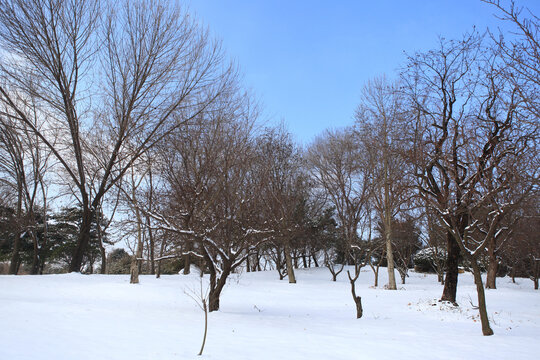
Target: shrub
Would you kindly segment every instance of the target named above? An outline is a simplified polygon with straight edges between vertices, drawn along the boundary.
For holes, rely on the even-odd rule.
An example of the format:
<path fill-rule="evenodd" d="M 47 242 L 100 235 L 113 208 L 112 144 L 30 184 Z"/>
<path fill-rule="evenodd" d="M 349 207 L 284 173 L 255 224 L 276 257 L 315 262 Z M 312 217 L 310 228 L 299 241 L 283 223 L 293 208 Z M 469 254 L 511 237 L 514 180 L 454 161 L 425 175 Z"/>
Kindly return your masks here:
<path fill-rule="evenodd" d="M 436 272 L 437 264 L 443 264 L 446 260 L 447 254 L 445 250 L 438 248 L 433 247 L 429 247 L 418 251 L 414 256 L 413 259 L 415 267 L 415 271 L 420 272 L 425 272 L 432 273 Z"/>

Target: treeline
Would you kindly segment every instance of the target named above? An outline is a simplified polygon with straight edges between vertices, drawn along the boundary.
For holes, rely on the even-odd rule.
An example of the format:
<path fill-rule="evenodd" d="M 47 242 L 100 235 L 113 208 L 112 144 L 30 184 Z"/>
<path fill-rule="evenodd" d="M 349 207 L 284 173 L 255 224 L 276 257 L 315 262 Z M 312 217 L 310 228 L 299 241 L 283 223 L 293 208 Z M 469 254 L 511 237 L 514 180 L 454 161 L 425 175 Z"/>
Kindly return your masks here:
<path fill-rule="evenodd" d="M 377 285 L 379 266 L 387 266 L 389 278 L 388 289 L 396 289 L 395 269 L 404 283 L 416 252 L 426 246 L 422 256 L 444 284 L 442 300 L 456 302 L 459 266 L 467 266 L 474 274 L 484 335 L 491 334 L 485 304 L 482 271 L 487 271 L 486 287 L 496 288 L 496 275 L 531 276 L 537 289 L 540 269 L 538 156 L 540 56 L 538 18 L 522 16 L 520 9 L 489 1 L 503 19 L 515 27 L 516 34 L 506 39 L 502 34 L 472 32 L 457 40 L 441 39 L 435 49 L 409 55 L 394 81 L 381 76 L 366 84 L 351 127 L 323 132 L 307 149 L 298 145 L 283 126 L 264 128 L 258 124 L 258 104 L 239 84 L 236 66 L 227 62 L 219 45 L 178 7 L 157 1 L 115 4 L 99 1 L 32 1 L 0 1 L 0 39 L 3 53 L 0 65 L 0 168 L 2 200 L 2 257 L 9 262 L 9 273 L 16 274 L 21 264 L 40 274 L 48 262 L 71 271 L 95 271 L 108 272 L 104 246 L 112 238 L 127 239 L 132 246 L 131 283 L 137 283 L 140 271 L 160 275 L 164 265 L 189 272 L 192 263 L 210 275 L 209 311 L 218 310 L 220 294 L 230 274 L 241 269 L 252 271 L 276 269 L 280 279 L 296 282 L 294 272 L 297 267 L 327 266 L 334 281 L 347 265 L 358 318 L 362 315 L 361 298 L 355 294 L 355 282 L 364 266 L 372 267 Z M 67 198 L 76 205 L 76 219 L 69 220 L 72 232 L 55 232 L 63 215 L 52 211 Z M 71 251 L 53 251 L 54 246 L 63 246 Z"/>

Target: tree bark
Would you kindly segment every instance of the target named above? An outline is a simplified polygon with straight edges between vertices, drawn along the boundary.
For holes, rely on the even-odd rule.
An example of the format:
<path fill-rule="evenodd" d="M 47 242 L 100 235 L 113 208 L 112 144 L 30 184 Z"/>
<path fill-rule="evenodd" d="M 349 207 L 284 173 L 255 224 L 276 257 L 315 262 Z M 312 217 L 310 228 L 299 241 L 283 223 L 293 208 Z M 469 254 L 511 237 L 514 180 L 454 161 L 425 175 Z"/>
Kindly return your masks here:
<path fill-rule="evenodd" d="M 496 289 L 496 279 L 498 268 L 498 263 L 495 251 L 496 242 L 493 235 L 490 240 L 487 248 L 488 252 L 488 265 L 486 283 L 486 289 Z"/>
<path fill-rule="evenodd" d="M 16 231 L 14 235 L 13 250 L 11 258 L 9 270 L 9 274 L 13 275 L 17 275 L 19 269 L 20 263 L 19 249 L 20 245 L 21 231 L 21 223 L 20 225 L 22 214 L 22 187 L 18 178 L 18 193 L 16 218 Z"/>
<path fill-rule="evenodd" d="M 314 265 L 317 269 L 319 266 L 318 262 L 316 258 L 316 254 L 314 252 L 311 254 L 312 260 L 313 258 Z"/>
<path fill-rule="evenodd" d="M 296 282 L 293 265 L 291 254 L 290 246 L 289 244 L 289 240 L 286 240 L 284 249 L 285 253 L 285 257 L 287 270 L 287 274 L 289 281 L 289 283 L 296 283 Z"/>
<path fill-rule="evenodd" d="M 202 343 L 200 351 L 198 355 L 199 356 L 201 356 L 203 352 L 207 336 L 208 322 L 208 308 L 207 303 L 205 299 L 202 299 L 203 310 L 205 315 L 205 323 L 204 334 Z"/>
<path fill-rule="evenodd" d="M 14 239 L 13 250 L 10 262 L 9 273 L 9 274 L 13 275 L 17 275 L 19 267 L 19 259 L 20 261 L 19 252 L 19 246 L 20 242 L 21 232 L 18 230 L 14 235 Z"/>
<path fill-rule="evenodd" d="M 137 246 L 136 251 L 132 259 L 130 269 L 130 284 L 139 284 L 140 260 L 142 258 L 143 250 L 143 243 L 141 223 L 141 218 L 139 209 L 136 207 L 135 209 L 137 225 Z"/>
<path fill-rule="evenodd" d="M 220 296 L 222 289 L 222 287 L 215 287 L 217 288 L 210 289 L 209 296 L 209 312 L 218 311 L 220 307 Z"/>
<path fill-rule="evenodd" d="M 361 318 L 363 315 L 363 310 L 361 301 L 361 297 L 356 295 L 355 288 L 355 281 L 357 280 L 359 273 L 359 268 L 356 273 L 355 277 L 351 277 L 350 273 L 351 272 L 347 271 L 351 286 L 351 293 L 356 306 L 356 315 L 357 319 Z"/>
<path fill-rule="evenodd" d="M 165 249 L 165 243 L 166 245 L 165 239 L 162 238 L 161 240 L 159 258 L 161 259 L 159 260 L 158 260 L 156 276 L 156 278 L 160 278 L 161 274 L 161 265 L 162 261 L 161 258 L 163 257 Z"/>
<path fill-rule="evenodd" d="M 151 220 L 149 216 L 146 216 L 147 220 L 148 231 L 149 241 L 149 246 L 150 266 L 150 271 L 151 275 L 155 275 L 155 242 L 152 229 L 151 226 Z"/>
<path fill-rule="evenodd" d="M 390 196 L 389 156 L 388 131 L 387 127 L 388 127 L 386 116 L 383 116 L 384 145 L 383 149 L 384 183 L 384 223 L 386 239 L 387 266 L 388 274 L 388 290 L 396 290 L 397 288 L 394 269 L 394 259 L 392 245 L 392 207 Z"/>
<path fill-rule="evenodd" d="M 447 232 L 447 251 L 446 274 L 442 296 L 440 300 L 443 301 L 448 301 L 456 305 L 457 305 L 456 300 L 457 289 L 458 279 L 458 269 L 460 250 L 459 246 L 456 242 L 451 233 Z"/>
<path fill-rule="evenodd" d="M 100 274 L 107 274 L 107 260 L 105 247 L 104 247 L 102 242 L 100 238 L 99 244 L 101 257 L 101 263 Z"/>
<path fill-rule="evenodd" d="M 279 280 L 283 280 L 285 276 L 285 272 L 283 270 L 283 260 L 281 254 L 281 249 L 277 248 L 276 249 L 276 270 L 278 271 L 279 279 Z"/>
<path fill-rule="evenodd" d="M 498 263 L 496 259 L 493 262 L 490 258 L 488 265 L 487 275 L 486 282 L 486 288 L 489 289 L 496 289 L 496 277 L 498 270 Z"/>
<path fill-rule="evenodd" d="M 39 264 L 40 266 L 39 257 L 39 248 L 37 236 L 36 231 L 32 229 L 31 234 L 33 246 L 33 258 L 31 272 L 32 275 L 35 275 L 39 273 Z M 35 225 L 35 220 L 33 216 L 31 216 L 32 220 L 31 219 L 33 225 Z"/>
<path fill-rule="evenodd" d="M 262 271 L 260 263 L 261 263 L 261 258 L 258 247 L 256 250 L 256 263 L 254 267 L 254 270 L 258 271 Z"/>
<path fill-rule="evenodd" d="M 392 229 L 390 213 L 390 209 L 388 207 L 385 211 L 385 220 L 386 250 L 387 258 L 388 280 L 388 290 L 396 290 L 397 288 L 395 276 L 393 251 L 392 246 Z M 390 196 L 386 193 L 385 196 Z M 388 191 L 385 189 L 385 193 Z"/>
<path fill-rule="evenodd" d="M 101 263 L 100 274 L 106 274 L 107 272 L 107 261 L 106 250 L 103 241 L 103 234 L 102 223 L 103 217 L 102 212 L 100 206 L 99 217 L 99 218 L 97 222 L 97 229 L 98 243 L 100 250 L 101 259 Z"/>
<path fill-rule="evenodd" d="M 71 262 L 69 268 L 69 272 L 80 272 L 81 270 L 84 255 L 90 241 L 90 236 L 91 226 L 94 216 L 94 212 L 88 206 L 88 204 L 83 204 L 82 211 L 83 209 L 82 217 L 82 221 L 79 235 L 76 248 L 75 248 Z"/>
<path fill-rule="evenodd" d="M 219 279 L 217 279 L 215 272 L 211 272 L 210 286 L 209 297 L 209 310 L 210 312 L 214 311 L 218 311 L 220 307 L 220 296 L 226 282 L 226 280 L 229 275 L 231 271 L 230 267 L 227 265 L 225 265 L 222 273 L 221 274 Z"/>
<path fill-rule="evenodd" d="M 489 319 L 488 319 L 484 288 L 481 276 L 481 272 L 475 258 L 471 258 L 471 264 L 473 269 L 473 273 L 477 291 L 478 301 L 478 306 L 482 328 L 482 332 L 484 336 L 489 336 L 494 334 L 494 333 L 489 324 Z"/>
<path fill-rule="evenodd" d="M 303 266 L 304 268 L 308 268 L 308 266 L 305 251 L 302 255 Z"/>

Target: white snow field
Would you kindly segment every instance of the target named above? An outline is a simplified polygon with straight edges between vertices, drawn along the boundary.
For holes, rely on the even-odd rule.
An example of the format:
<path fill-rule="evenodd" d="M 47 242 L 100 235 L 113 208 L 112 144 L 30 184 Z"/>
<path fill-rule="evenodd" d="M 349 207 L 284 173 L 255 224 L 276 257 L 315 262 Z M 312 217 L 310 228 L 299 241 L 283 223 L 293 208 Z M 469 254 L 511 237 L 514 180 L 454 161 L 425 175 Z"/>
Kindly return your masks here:
<path fill-rule="evenodd" d="M 514 285 L 509 278 L 498 279 L 498 289 L 486 291 L 488 310 L 495 336 L 482 337 L 477 311 L 473 309 L 476 297 L 471 274 L 460 274 L 458 293 L 459 308 L 437 303 L 442 290 L 434 275 L 411 273 L 406 285 L 400 285 L 397 292 L 372 287 L 373 275 L 370 269 L 363 269 L 357 284 L 357 292 L 362 298 L 365 316 L 357 320 L 346 273 L 340 274 L 337 282 L 331 282 L 328 269 L 297 270 L 297 284 L 279 281 L 276 271 L 233 275 L 222 295 L 220 312 L 210 313 L 208 338 L 203 356 L 197 357 L 203 335 L 204 315 L 193 300 L 185 294 L 186 290 L 199 288 L 198 274 L 165 276 L 160 279 L 142 275 L 140 285 L 129 285 L 129 276 L 95 275 L 0 276 L 0 359 L 157 359 L 258 359 L 348 359 L 538 359 L 540 355 L 540 291 L 533 291 L 531 280 L 521 279 Z M 385 269 L 381 269 L 381 285 L 386 281 Z"/>

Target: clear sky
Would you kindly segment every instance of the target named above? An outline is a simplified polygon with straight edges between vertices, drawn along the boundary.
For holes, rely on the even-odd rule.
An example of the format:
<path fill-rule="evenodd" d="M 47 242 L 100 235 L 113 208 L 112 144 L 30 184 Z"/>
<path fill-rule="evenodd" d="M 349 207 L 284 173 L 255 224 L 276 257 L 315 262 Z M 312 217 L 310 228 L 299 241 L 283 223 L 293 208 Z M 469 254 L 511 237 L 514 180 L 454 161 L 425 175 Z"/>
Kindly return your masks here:
<path fill-rule="evenodd" d="M 405 62 L 405 53 L 431 49 L 437 45 L 439 35 L 448 38 L 459 38 L 474 26 L 482 32 L 486 27 L 507 29 L 503 23 L 494 17 L 495 8 L 478 0 L 299 0 L 188 0 L 189 10 L 222 41 L 227 54 L 239 64 L 244 77 L 244 84 L 254 92 L 263 105 L 263 118 L 271 124 L 283 121 L 298 141 L 306 145 L 326 128 L 346 126 L 353 123 L 353 116 L 364 83 L 371 78 L 385 74 L 390 78 L 395 77 L 396 69 Z M 540 0 L 523 0 L 518 2 L 540 16 Z"/>

